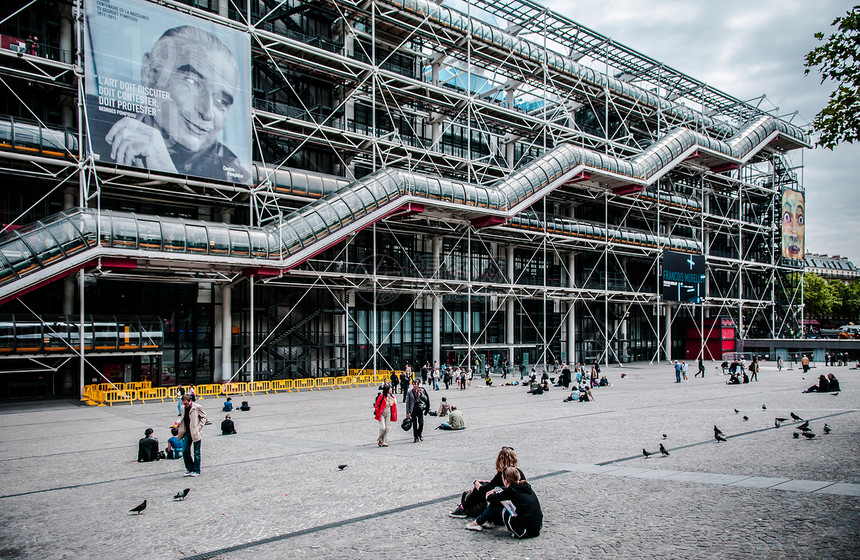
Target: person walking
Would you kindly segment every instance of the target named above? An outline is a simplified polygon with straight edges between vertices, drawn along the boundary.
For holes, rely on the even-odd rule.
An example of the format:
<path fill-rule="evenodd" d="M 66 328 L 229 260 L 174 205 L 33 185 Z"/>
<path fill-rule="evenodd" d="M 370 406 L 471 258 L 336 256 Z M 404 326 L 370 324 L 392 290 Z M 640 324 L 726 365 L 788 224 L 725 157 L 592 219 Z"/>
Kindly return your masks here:
<path fill-rule="evenodd" d="M 759 362 L 755 356 L 749 367 L 750 375 L 750 381 L 758 381 L 757 377 L 759 370 Z"/>
<path fill-rule="evenodd" d="M 379 423 L 378 447 L 388 447 L 388 437 L 390 424 L 397 421 L 397 413 L 396 400 L 389 392 L 389 386 L 383 386 L 382 391 L 378 396 L 375 402 L 374 409 L 374 417 Z"/>
<path fill-rule="evenodd" d="M 777 365 L 778 371 L 781 371 L 783 366 L 783 360 L 781 356 L 778 356 L 777 359 Z"/>
<path fill-rule="evenodd" d="M 390 379 L 392 395 L 397 393 L 397 388 L 399 384 L 399 378 L 396 372 L 392 371 Z"/>
<path fill-rule="evenodd" d="M 688 366 L 685 361 L 681 361 L 681 370 L 682 378 L 683 382 L 688 382 L 687 374 L 688 372 Z"/>
<path fill-rule="evenodd" d="M 183 441 L 183 457 L 186 468 L 185 476 L 195 477 L 200 475 L 201 461 L 201 453 L 202 431 L 206 421 L 206 414 L 202 406 L 191 400 L 191 395 L 186 393 L 182 398 L 184 412 L 177 436 Z M 192 443 L 193 445 L 193 459 L 192 456 Z"/>
<path fill-rule="evenodd" d="M 177 398 L 177 402 L 178 416 L 182 416 L 183 405 L 182 404 L 182 396 L 185 395 L 185 390 L 183 386 L 179 384 L 176 391 Z"/>
<path fill-rule="evenodd" d="M 676 383 L 681 383 L 681 365 L 676 359 L 674 362 L 674 367 L 676 378 Z"/>
<path fill-rule="evenodd" d="M 406 407 L 407 417 L 412 419 L 413 434 L 415 443 L 423 440 L 424 415 L 428 413 L 430 409 L 430 400 L 427 391 L 422 387 L 417 379 L 413 381 L 412 389 L 407 393 Z"/>
<path fill-rule="evenodd" d="M 701 373 L 702 378 L 704 378 L 705 374 L 705 368 L 702 357 L 699 357 L 698 362 L 698 370 L 694 377 L 698 377 Z"/>

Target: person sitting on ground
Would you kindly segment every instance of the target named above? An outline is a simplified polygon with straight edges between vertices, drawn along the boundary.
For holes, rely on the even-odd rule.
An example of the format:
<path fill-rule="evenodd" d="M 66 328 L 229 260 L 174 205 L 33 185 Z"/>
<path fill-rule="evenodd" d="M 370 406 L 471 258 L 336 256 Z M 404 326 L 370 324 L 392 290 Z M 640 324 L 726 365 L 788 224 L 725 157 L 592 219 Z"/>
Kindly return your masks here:
<path fill-rule="evenodd" d="M 183 447 L 183 441 L 177 437 L 178 435 L 178 427 L 175 426 L 170 428 L 172 436 L 167 440 L 166 457 L 169 459 L 179 459 L 182 457 Z"/>
<path fill-rule="evenodd" d="M 446 397 L 442 397 L 440 406 L 437 412 L 437 417 L 442 417 L 447 416 L 452 408 L 450 404 L 447 401 Z"/>
<path fill-rule="evenodd" d="M 222 435 L 231 435 L 237 433 L 233 422 L 230 414 L 227 414 L 225 418 L 221 424 L 221 429 Z"/>
<path fill-rule="evenodd" d="M 477 518 L 465 527 L 469 530 L 480 531 L 490 523 L 504 525 L 514 538 L 530 538 L 538 536 L 542 527 L 543 516 L 539 501 L 533 490 L 517 468 L 507 466 L 502 473 L 503 488 L 494 488 L 487 493 L 488 506 Z"/>
<path fill-rule="evenodd" d="M 224 402 L 223 409 L 224 412 L 230 412 L 233 410 L 233 406 L 231 397 L 227 397 L 226 401 Z"/>
<path fill-rule="evenodd" d="M 586 379 L 583 379 L 580 385 L 580 402 L 590 402 L 594 400 L 589 384 Z"/>
<path fill-rule="evenodd" d="M 530 394 L 539 395 L 543 394 L 544 390 L 542 385 L 535 380 L 529 384 L 530 389 L 529 392 Z"/>
<path fill-rule="evenodd" d="M 250 406 L 248 403 L 248 401 L 242 401 L 241 405 L 239 410 L 244 411 L 248 411 L 250 410 Z"/>
<path fill-rule="evenodd" d="M 725 383 L 728 384 L 740 384 L 741 382 L 739 375 L 736 373 L 731 372 L 729 373 L 730 379 Z"/>
<path fill-rule="evenodd" d="M 611 384 L 608 380 L 604 374 L 600 379 L 598 385 L 602 387 L 611 386 Z"/>
<path fill-rule="evenodd" d="M 487 387 L 491 387 L 493 384 L 493 382 L 490 374 L 489 371 L 486 373 L 485 382 L 485 383 Z"/>
<path fill-rule="evenodd" d="M 574 384 L 571 392 L 569 396 L 562 402 L 580 402 L 580 393 L 578 385 Z"/>
<path fill-rule="evenodd" d="M 475 480 L 472 489 L 467 492 L 463 492 L 460 505 L 453 511 L 449 513 L 449 516 L 457 518 L 476 517 L 482 513 L 487 506 L 486 495 L 492 489 L 503 485 L 502 472 L 508 467 L 512 467 L 519 471 L 520 479 L 524 480 L 525 476 L 518 466 L 518 459 L 512 447 L 503 446 L 499 452 L 495 461 L 496 472 L 491 481 Z"/>
<path fill-rule="evenodd" d="M 819 381 L 818 385 L 814 385 L 803 391 L 805 393 L 818 392 L 822 393 L 831 391 L 830 384 L 828 378 L 823 374 L 819 376 Z"/>
<path fill-rule="evenodd" d="M 153 436 L 154 430 L 151 428 L 145 428 L 145 436 L 139 440 L 139 445 L 138 462 L 149 462 L 159 460 L 158 440 Z"/>
<path fill-rule="evenodd" d="M 835 375 L 831 373 L 827 375 L 829 383 L 829 392 L 837 392 L 841 391 L 840 385 L 838 379 L 833 376 Z"/>
<path fill-rule="evenodd" d="M 461 430 L 466 428 L 462 412 L 457 409 L 456 405 L 452 404 L 448 422 L 443 422 L 439 427 L 439 429 L 448 430 Z"/>

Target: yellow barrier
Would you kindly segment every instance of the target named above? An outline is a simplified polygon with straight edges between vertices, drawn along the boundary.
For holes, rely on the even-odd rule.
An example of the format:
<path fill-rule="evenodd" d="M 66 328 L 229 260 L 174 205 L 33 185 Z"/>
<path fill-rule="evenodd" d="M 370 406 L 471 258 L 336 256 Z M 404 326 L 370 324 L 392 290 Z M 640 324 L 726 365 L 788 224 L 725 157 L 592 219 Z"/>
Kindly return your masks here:
<path fill-rule="evenodd" d="M 221 384 L 220 394 L 227 395 L 236 394 L 240 394 L 244 396 L 245 392 L 247 392 L 247 383 L 241 382 L 230 382 Z"/>
<path fill-rule="evenodd" d="M 303 389 L 311 390 L 324 388 L 337 389 L 349 387 L 370 386 L 390 381 L 392 370 L 350 369 L 348 376 L 276 380 L 272 381 L 258 381 L 253 383 L 239 382 L 199 385 L 195 387 L 197 398 L 202 400 L 204 396 L 221 396 L 261 392 L 266 393 L 284 391 L 291 392 Z M 164 400 L 177 398 L 178 390 L 177 386 L 152 388 L 149 381 L 127 383 L 104 383 L 84 386 L 81 399 L 91 405 L 102 405 L 137 400 L 145 401 L 157 399 Z"/>
<path fill-rule="evenodd" d="M 204 396 L 219 396 L 221 389 L 221 384 L 207 384 L 205 385 L 199 385 L 195 386 L 195 392 L 198 400 L 204 400 Z"/>
<path fill-rule="evenodd" d="M 276 393 L 279 391 L 283 391 L 292 392 L 293 388 L 293 380 L 282 380 L 270 381 L 271 389 Z"/>
<path fill-rule="evenodd" d="M 267 395 L 271 389 L 271 382 L 267 381 L 257 381 L 252 383 L 248 383 L 248 389 L 252 394 L 256 392 L 265 392 Z"/>
<path fill-rule="evenodd" d="M 135 398 L 135 391 L 125 390 L 123 391 L 104 391 L 105 402 L 110 405 L 116 402 L 127 402 L 132 405 Z"/>
<path fill-rule="evenodd" d="M 149 388 L 139 389 L 136 391 L 138 400 L 145 401 L 149 399 L 160 399 L 162 403 L 163 401 L 170 398 L 168 391 L 168 388 L 162 387 L 158 387 L 154 388 Z"/>
<path fill-rule="evenodd" d="M 374 384 L 373 375 L 360 375 L 354 378 L 354 383 L 357 385 L 363 385 L 370 386 Z"/>
<path fill-rule="evenodd" d="M 340 389 L 336 382 L 337 378 L 331 377 L 321 377 L 314 379 L 314 386 L 319 390 L 324 387 L 331 389 Z"/>
<path fill-rule="evenodd" d="M 336 384 L 341 387 L 341 388 L 346 387 L 348 388 L 353 386 L 352 379 L 354 378 L 350 377 L 337 377 L 336 380 Z"/>
<path fill-rule="evenodd" d="M 141 381 L 139 382 L 135 382 L 125 383 L 125 389 L 135 390 L 150 389 L 151 387 L 151 381 Z"/>
<path fill-rule="evenodd" d="M 293 380 L 293 385 L 297 390 L 306 389 L 313 390 L 314 386 L 314 379 L 310 378 L 306 378 L 302 379 L 297 379 Z"/>

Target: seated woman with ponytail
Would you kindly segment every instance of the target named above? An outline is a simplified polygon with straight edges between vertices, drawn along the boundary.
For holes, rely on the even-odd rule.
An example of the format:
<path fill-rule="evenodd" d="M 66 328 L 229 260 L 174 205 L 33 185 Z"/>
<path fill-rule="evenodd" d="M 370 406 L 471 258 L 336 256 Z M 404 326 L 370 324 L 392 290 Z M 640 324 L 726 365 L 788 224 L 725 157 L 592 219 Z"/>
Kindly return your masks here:
<path fill-rule="evenodd" d="M 466 526 L 467 530 L 481 531 L 489 522 L 499 526 L 504 525 L 514 538 L 529 538 L 538 536 L 542 527 L 542 511 L 537 497 L 526 480 L 521 478 L 519 469 L 512 467 L 506 467 L 502 474 L 504 488 L 496 488 L 487 493 L 488 507 L 475 520 Z"/>

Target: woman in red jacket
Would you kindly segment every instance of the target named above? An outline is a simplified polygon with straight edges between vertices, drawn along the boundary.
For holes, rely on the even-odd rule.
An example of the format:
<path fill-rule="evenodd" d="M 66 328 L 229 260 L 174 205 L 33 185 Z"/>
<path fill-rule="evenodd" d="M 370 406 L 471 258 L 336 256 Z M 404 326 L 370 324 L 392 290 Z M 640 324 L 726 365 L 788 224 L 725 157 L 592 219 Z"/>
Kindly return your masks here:
<path fill-rule="evenodd" d="M 390 395 L 390 388 L 387 384 L 382 387 L 382 392 L 377 397 L 374 407 L 374 413 L 375 419 L 379 422 L 380 430 L 378 438 L 378 447 L 388 447 L 388 436 L 390 423 L 397 421 L 396 399 Z"/>

